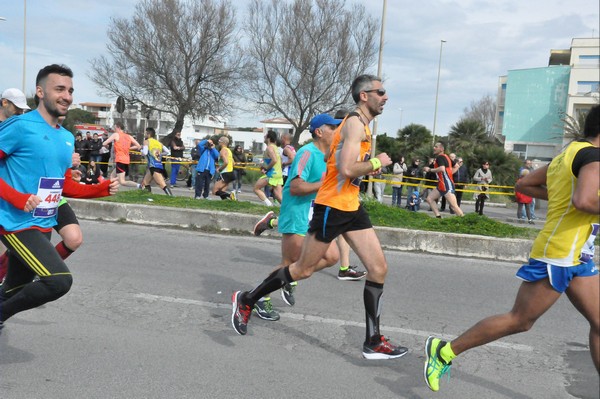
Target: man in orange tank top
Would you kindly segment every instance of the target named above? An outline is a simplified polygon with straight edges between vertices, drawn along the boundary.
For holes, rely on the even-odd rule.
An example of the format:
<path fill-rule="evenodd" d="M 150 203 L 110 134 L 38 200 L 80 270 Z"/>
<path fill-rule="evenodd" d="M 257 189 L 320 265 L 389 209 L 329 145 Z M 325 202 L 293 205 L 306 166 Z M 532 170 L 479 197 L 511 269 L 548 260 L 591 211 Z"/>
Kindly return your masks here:
<path fill-rule="evenodd" d="M 424 172 L 431 172 L 436 173 L 438 180 L 437 187 L 432 190 L 427 197 L 426 200 L 434 214 L 438 218 L 442 218 L 437 206 L 436 202 L 441 196 L 445 197 L 452 211 L 459 216 L 463 216 L 463 213 L 457 203 L 453 178 L 453 167 L 451 159 L 444 152 L 444 147 L 442 143 L 439 142 L 434 145 L 433 150 L 435 158 L 433 168 L 428 167 L 424 167 Z"/>
<path fill-rule="evenodd" d="M 123 123 L 117 121 L 114 126 L 116 131 L 107 140 L 103 142 L 103 147 L 108 147 L 109 144 L 114 142 L 113 146 L 115 158 L 115 168 L 112 173 L 112 177 L 117 177 L 120 185 L 141 189 L 142 185 L 127 179 L 125 177 L 129 172 L 130 159 L 129 150 L 141 150 L 141 145 L 133 137 L 123 131 L 124 127 Z"/>
<path fill-rule="evenodd" d="M 387 359 L 400 357 L 407 353 L 407 348 L 395 345 L 380 334 L 379 322 L 383 287 L 387 270 L 387 263 L 379 241 L 366 212 L 359 201 L 359 186 L 362 176 L 379 172 L 381 167 L 391 165 L 392 161 L 387 154 L 382 153 L 369 160 L 371 145 L 371 134 L 368 125 L 377 115 L 381 114 L 388 97 L 380 79 L 372 75 L 361 75 L 352 82 L 351 92 L 356 105 L 355 111 L 349 114 L 335 131 L 328 158 L 326 177 L 316 196 L 313 216 L 298 261 L 274 271 L 260 284 L 249 292 L 238 291 L 233 294 L 232 325 L 238 334 L 245 335 L 253 306 L 260 298 L 292 282 L 310 277 L 314 272 L 333 265 L 321 261 L 332 241 L 341 234 L 363 262 L 368 271 L 363 294 L 366 317 L 366 336 L 362 353 L 366 359 Z"/>

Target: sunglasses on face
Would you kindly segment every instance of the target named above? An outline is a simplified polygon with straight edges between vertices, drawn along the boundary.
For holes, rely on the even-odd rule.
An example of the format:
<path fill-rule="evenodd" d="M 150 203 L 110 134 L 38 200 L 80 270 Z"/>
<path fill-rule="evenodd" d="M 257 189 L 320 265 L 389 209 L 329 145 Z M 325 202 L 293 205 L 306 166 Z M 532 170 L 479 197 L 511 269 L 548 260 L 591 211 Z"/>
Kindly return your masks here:
<path fill-rule="evenodd" d="M 385 95 L 386 94 L 386 90 L 384 89 L 371 89 L 373 90 L 368 90 L 364 91 L 365 93 L 376 92 L 377 95 L 381 97 Z"/>

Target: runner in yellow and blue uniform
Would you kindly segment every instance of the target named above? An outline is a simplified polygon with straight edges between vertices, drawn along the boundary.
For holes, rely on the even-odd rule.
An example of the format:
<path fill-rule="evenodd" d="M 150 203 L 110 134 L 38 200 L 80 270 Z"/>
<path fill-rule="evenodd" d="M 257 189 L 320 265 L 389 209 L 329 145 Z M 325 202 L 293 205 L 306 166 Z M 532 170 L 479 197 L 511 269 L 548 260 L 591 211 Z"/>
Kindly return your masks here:
<path fill-rule="evenodd" d="M 221 162 L 218 168 L 219 176 L 213 187 L 213 195 L 217 195 L 223 200 L 231 199 L 232 200 L 237 200 L 234 189 L 229 193 L 225 191 L 230 183 L 235 180 L 233 155 L 231 150 L 229 147 L 228 149 L 229 141 L 228 137 L 224 136 L 218 140 L 220 147 L 219 155 Z"/>
<path fill-rule="evenodd" d="M 153 179 L 168 197 L 173 195 L 170 188 L 167 185 L 165 181 L 167 174 L 162 161 L 162 156 L 169 153 L 168 149 L 157 140 L 156 139 L 156 131 L 151 127 L 147 127 L 145 134 L 146 138 L 143 144 L 142 153 L 147 159 L 147 169 L 142 182 L 142 187 L 146 188 L 146 190 L 151 191 L 150 184 Z"/>
<path fill-rule="evenodd" d="M 511 312 L 483 319 L 450 343 L 434 337 L 428 337 L 425 345 L 426 359 L 424 367 L 425 381 L 431 390 L 439 391 L 439 378 L 448 372 L 454 358 L 465 351 L 488 343 L 509 335 L 529 330 L 538 319 L 565 293 L 574 306 L 587 320 L 590 326 L 589 341 L 592 359 L 596 368 L 600 373 L 600 284 L 598 269 L 593 260 L 594 240 L 598 233 L 600 206 L 600 106 L 595 106 L 590 110 L 585 122 L 584 139 L 572 143 L 547 166 L 534 171 L 517 182 L 516 190 L 530 196 L 548 200 L 548 209 L 546 222 L 533 244 L 528 264 L 522 266 L 515 275 L 523 280 Z"/>

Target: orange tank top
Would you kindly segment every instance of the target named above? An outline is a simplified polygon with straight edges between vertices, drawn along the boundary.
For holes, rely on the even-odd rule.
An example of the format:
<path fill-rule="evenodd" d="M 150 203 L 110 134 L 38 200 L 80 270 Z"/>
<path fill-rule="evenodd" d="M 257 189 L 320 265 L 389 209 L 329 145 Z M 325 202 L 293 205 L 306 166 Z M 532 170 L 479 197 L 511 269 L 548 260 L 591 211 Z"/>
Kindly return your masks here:
<path fill-rule="evenodd" d="M 344 177 L 338 172 L 339 168 L 339 158 L 344 141 L 341 134 L 342 129 L 347 119 L 353 115 L 349 114 L 335 131 L 327 163 L 327 172 L 323 183 L 316 196 L 315 203 L 331 207 L 339 210 L 351 212 L 356 211 L 359 207 L 359 196 L 361 177 L 350 179 Z M 361 142 L 360 149 L 360 154 L 357 161 L 368 161 L 370 157 L 371 143 L 371 133 L 368 125 L 364 125 L 365 139 Z"/>
<path fill-rule="evenodd" d="M 114 144 L 115 162 L 126 164 L 130 164 L 130 159 L 129 150 L 131 145 L 132 139 L 128 134 L 123 132 L 124 133 L 119 133 L 119 138 Z"/>

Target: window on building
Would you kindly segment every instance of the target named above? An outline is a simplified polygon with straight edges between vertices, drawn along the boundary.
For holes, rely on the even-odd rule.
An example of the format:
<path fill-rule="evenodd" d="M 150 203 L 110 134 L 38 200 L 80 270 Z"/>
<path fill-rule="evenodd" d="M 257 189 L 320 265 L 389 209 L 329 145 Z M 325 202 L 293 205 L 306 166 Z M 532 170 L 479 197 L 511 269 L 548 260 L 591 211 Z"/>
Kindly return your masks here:
<path fill-rule="evenodd" d="M 580 94 L 596 93 L 600 92 L 600 81 L 578 81 L 577 84 L 577 93 Z"/>
<path fill-rule="evenodd" d="M 580 55 L 579 58 L 579 65 L 577 66 L 590 67 L 596 67 L 596 68 L 600 66 L 600 55 Z"/>
<path fill-rule="evenodd" d="M 241 146 L 243 150 L 244 148 L 245 150 L 244 146 L 244 141 L 234 141 L 234 148 L 238 146 Z"/>

